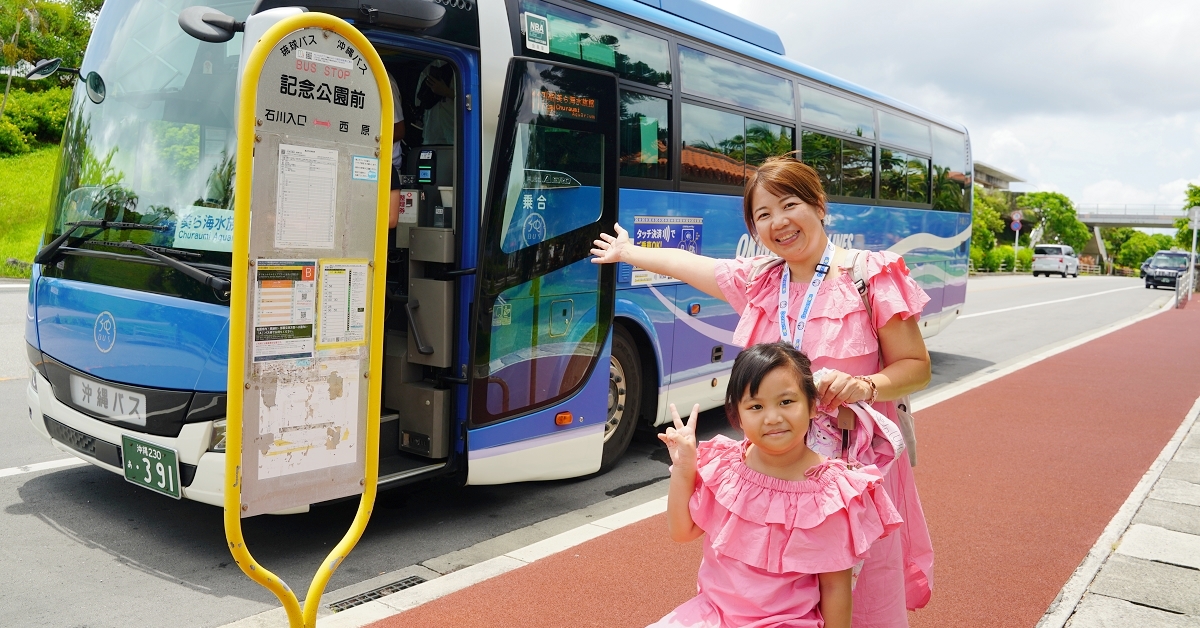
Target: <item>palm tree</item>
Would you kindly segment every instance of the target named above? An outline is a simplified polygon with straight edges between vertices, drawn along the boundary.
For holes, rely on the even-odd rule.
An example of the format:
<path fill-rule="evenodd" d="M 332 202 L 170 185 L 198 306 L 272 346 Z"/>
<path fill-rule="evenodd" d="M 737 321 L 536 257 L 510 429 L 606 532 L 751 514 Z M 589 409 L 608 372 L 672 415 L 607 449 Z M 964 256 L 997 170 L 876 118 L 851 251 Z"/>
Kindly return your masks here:
<path fill-rule="evenodd" d="M 30 29 L 41 29 L 40 16 L 31 3 L 21 8 L 17 15 L 16 27 L 10 42 L 3 45 L 3 52 L 5 61 L 8 66 L 8 75 L 3 97 L 0 101 L 0 118 L 3 115 L 11 85 L 12 74 L 19 59 L 19 52 L 18 47 L 22 18 L 27 18 L 30 23 Z"/>

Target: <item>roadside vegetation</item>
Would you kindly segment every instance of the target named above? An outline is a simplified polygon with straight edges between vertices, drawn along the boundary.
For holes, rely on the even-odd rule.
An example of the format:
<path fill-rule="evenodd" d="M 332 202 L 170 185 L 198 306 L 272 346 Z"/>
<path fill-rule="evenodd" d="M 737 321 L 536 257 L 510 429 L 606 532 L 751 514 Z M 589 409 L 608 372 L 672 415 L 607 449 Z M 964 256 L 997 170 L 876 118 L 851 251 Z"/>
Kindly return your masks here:
<path fill-rule="evenodd" d="M 28 264 L 36 253 L 47 218 L 51 185 L 59 151 L 56 145 L 42 147 L 18 156 L 0 157 L 0 276 L 13 277 L 29 277 L 29 268 Z M 8 260 L 17 260 L 15 265 Z"/>

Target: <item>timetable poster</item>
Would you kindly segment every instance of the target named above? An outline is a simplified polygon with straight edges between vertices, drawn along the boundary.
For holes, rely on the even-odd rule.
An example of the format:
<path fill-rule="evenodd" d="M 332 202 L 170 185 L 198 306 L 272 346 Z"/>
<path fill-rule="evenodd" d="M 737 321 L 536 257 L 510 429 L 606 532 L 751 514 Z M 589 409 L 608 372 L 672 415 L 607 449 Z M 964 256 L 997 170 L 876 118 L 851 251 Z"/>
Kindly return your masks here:
<path fill-rule="evenodd" d="M 369 268 L 367 260 L 322 260 L 320 266 L 319 317 L 319 346 L 323 348 L 333 346 L 347 346 L 364 344 L 366 340 L 366 317 Z"/>
<path fill-rule="evenodd" d="M 312 358 L 314 350 L 314 331 L 316 308 L 316 260 L 259 260 L 255 266 L 255 284 L 253 361 L 258 362 L 278 360 Z"/>

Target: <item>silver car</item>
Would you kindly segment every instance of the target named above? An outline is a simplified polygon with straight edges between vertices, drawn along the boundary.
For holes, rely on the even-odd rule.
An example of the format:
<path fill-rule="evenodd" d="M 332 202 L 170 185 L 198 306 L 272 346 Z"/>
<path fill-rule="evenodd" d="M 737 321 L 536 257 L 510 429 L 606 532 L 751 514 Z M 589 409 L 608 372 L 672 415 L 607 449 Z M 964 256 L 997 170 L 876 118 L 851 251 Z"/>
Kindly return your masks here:
<path fill-rule="evenodd" d="M 1033 276 L 1057 274 L 1064 278 L 1068 276 L 1079 277 L 1079 260 L 1073 248 L 1067 245 L 1049 244 L 1043 244 L 1034 246 L 1034 253 L 1032 261 L 1032 272 Z"/>

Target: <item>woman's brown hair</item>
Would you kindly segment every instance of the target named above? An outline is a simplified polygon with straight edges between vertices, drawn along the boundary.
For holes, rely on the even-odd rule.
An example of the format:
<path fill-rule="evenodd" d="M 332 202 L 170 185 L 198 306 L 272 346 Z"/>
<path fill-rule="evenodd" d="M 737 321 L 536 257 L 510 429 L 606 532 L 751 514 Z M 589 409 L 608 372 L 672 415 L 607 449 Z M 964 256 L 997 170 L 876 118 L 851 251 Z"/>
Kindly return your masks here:
<path fill-rule="evenodd" d="M 827 210 L 826 197 L 818 174 L 814 169 L 791 156 L 770 157 L 751 174 L 746 184 L 743 199 L 744 219 L 748 232 L 757 238 L 757 231 L 754 225 L 752 199 L 754 190 L 760 187 L 778 197 L 794 196 L 823 213 Z"/>

